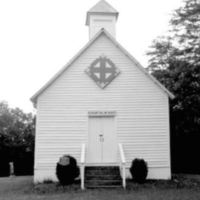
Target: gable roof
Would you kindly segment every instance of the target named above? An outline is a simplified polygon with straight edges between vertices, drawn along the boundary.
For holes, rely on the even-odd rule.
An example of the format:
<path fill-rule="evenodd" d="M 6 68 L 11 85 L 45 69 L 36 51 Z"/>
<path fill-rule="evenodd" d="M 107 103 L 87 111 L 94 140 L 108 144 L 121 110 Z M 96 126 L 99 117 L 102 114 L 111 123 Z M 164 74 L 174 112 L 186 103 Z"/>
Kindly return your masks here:
<path fill-rule="evenodd" d="M 89 25 L 89 18 L 90 14 L 105 14 L 116 15 L 116 17 L 118 17 L 118 13 L 119 14 L 117 10 L 110 5 L 109 3 L 104 0 L 101 0 L 95 5 L 87 12 L 86 25 Z"/>
<path fill-rule="evenodd" d="M 149 78 L 164 92 L 172 99 L 174 98 L 174 95 L 167 89 L 157 80 L 143 68 L 137 60 L 126 50 L 104 29 L 101 29 L 83 48 L 65 65 L 47 82 L 44 86 L 31 97 L 31 101 L 35 104 L 36 104 L 38 96 L 44 92 L 48 87 L 54 83 L 57 79 L 58 78 L 82 55 L 84 51 L 90 47 L 100 36 L 104 34 L 110 41 L 126 55 L 136 66 L 137 67 Z"/>

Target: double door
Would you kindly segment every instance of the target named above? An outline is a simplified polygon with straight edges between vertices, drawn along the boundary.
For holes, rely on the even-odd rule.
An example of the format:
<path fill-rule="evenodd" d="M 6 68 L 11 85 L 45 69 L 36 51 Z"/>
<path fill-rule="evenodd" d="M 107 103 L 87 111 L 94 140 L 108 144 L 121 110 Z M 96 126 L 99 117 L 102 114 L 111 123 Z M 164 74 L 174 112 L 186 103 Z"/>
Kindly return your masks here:
<path fill-rule="evenodd" d="M 88 153 L 88 162 L 91 163 L 115 163 L 117 160 L 117 145 L 115 129 L 115 118 L 113 117 L 89 117 L 89 124 Z"/>

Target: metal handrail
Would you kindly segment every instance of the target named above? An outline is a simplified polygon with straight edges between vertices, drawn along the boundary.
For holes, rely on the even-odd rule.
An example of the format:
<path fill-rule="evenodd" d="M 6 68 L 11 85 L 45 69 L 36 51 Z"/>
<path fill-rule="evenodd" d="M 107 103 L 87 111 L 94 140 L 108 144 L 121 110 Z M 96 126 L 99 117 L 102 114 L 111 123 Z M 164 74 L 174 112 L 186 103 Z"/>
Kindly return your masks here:
<path fill-rule="evenodd" d="M 85 176 L 85 160 L 86 148 L 85 144 L 82 144 L 81 149 L 81 157 L 80 161 L 81 175 L 81 189 L 84 190 L 85 188 L 84 184 L 85 180 L 84 182 Z"/>
<path fill-rule="evenodd" d="M 123 147 L 121 143 L 119 143 L 118 146 L 119 146 L 120 160 L 121 173 L 122 179 L 122 183 L 124 190 L 126 187 L 126 161 L 124 152 Z"/>

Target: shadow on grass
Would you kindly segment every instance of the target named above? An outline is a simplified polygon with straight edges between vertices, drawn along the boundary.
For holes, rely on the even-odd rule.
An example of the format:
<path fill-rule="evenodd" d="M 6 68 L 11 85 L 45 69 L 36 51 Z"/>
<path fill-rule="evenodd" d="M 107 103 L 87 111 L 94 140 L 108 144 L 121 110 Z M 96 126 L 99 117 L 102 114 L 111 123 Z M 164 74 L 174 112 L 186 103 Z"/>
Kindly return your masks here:
<path fill-rule="evenodd" d="M 128 180 L 127 181 L 127 187 L 125 191 L 123 188 L 119 188 L 115 189 L 116 188 L 110 189 L 87 189 L 83 191 L 80 188 L 80 181 L 76 181 L 73 185 L 62 186 L 58 183 L 53 183 L 50 181 L 46 182 L 46 183 L 34 185 L 31 192 L 39 194 L 64 193 L 74 193 L 72 192 L 80 193 L 87 192 L 85 191 L 91 190 L 95 191 L 96 190 L 115 190 L 119 192 L 127 191 L 136 191 L 160 189 L 161 190 L 170 189 L 174 190 L 179 189 L 200 189 L 200 179 L 192 178 L 185 177 L 184 175 L 174 175 L 172 179 L 173 180 L 148 180 L 143 184 L 139 184 L 130 179 Z"/>
<path fill-rule="evenodd" d="M 35 187 L 33 187 L 31 192 L 41 194 L 58 193 L 73 192 L 77 191 L 75 192 L 83 191 L 80 188 L 80 181 L 78 180 L 73 183 L 74 184 L 63 186 L 56 182 L 56 183 L 49 181 L 50 182 L 40 183 L 33 186 Z"/>
<path fill-rule="evenodd" d="M 150 188 L 165 189 L 182 189 L 180 188 L 187 189 L 200 189 L 200 178 L 189 178 L 184 175 L 173 175 L 172 179 L 170 180 L 148 180 L 143 184 L 139 184 L 135 182 L 132 180 L 127 180 L 127 189 L 132 189 L 137 190 L 147 188 L 152 189 Z"/>

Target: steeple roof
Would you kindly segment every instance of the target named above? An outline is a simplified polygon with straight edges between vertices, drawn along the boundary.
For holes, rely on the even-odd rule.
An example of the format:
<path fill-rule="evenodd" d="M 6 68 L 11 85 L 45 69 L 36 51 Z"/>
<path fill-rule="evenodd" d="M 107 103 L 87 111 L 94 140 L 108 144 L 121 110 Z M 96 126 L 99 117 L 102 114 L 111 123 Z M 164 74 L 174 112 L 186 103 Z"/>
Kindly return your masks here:
<path fill-rule="evenodd" d="M 98 12 L 103 13 L 101 12 L 106 13 L 118 13 L 118 11 L 114 8 L 107 2 L 105 0 L 101 0 L 91 8 L 88 12 Z"/>
<path fill-rule="evenodd" d="M 104 0 L 101 0 L 96 4 L 87 12 L 86 25 L 89 25 L 89 15 L 92 14 L 103 14 L 116 15 L 116 17 L 118 17 L 118 13 L 119 14 L 117 10 L 110 5 L 109 3 Z"/>

